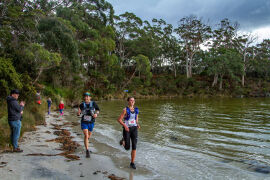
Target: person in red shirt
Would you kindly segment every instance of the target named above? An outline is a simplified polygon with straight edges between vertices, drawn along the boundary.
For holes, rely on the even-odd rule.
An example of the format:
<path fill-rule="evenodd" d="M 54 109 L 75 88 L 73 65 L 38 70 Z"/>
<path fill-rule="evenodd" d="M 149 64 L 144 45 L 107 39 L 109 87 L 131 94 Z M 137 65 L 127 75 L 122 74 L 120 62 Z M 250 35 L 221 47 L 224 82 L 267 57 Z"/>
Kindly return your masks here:
<path fill-rule="evenodd" d="M 63 101 L 60 101 L 59 108 L 60 115 L 63 115 L 64 104 Z"/>

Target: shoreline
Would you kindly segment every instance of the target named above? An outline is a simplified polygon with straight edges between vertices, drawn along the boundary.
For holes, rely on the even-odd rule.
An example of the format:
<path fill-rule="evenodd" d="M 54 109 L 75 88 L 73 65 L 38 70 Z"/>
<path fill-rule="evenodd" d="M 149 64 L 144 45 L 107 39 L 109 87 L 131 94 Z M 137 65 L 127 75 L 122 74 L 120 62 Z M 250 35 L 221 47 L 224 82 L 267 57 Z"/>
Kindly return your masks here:
<path fill-rule="evenodd" d="M 253 96 L 237 95 L 219 94 L 214 95 L 206 94 L 198 94 L 180 95 L 175 94 L 169 95 L 136 95 L 132 94 L 118 95 L 109 95 L 109 97 L 98 97 L 94 98 L 94 100 L 99 101 L 104 101 L 117 100 L 121 100 L 125 99 L 130 96 L 134 97 L 136 99 L 169 99 L 178 98 L 176 99 L 195 98 L 207 99 L 216 98 L 225 98 L 240 99 L 259 98 L 270 98 L 270 93 L 267 93 L 267 94 L 259 96 Z"/>
<path fill-rule="evenodd" d="M 90 158 L 85 158 L 84 148 L 77 146 L 72 154 L 78 158 L 75 160 L 64 155 L 63 144 L 53 141 L 51 141 L 61 137 L 55 134 L 59 134 L 59 129 L 55 125 L 61 126 L 64 130 L 69 132 L 74 142 L 79 139 L 78 134 L 74 133 L 72 128 L 72 124 L 65 119 L 69 116 L 69 111 L 66 111 L 64 117 L 59 118 L 56 112 L 52 112 L 50 116 L 46 115 L 46 125 L 36 126 L 36 131 L 26 132 L 21 139 L 19 147 L 25 151 L 22 153 L 12 153 L 8 152 L 0 153 L 0 179 L 74 179 L 126 179 L 130 178 L 130 173 L 124 171 L 117 168 L 109 156 L 101 155 L 92 152 Z"/>

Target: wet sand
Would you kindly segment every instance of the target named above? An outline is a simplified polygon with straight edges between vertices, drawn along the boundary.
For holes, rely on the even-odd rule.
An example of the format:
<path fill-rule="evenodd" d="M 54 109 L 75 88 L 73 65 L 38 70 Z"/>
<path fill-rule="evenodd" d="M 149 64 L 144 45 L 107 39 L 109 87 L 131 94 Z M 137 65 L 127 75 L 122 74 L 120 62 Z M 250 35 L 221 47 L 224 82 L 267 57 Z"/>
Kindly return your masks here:
<path fill-rule="evenodd" d="M 22 153 L 10 153 L 8 152 L 0 154 L 0 180 L 11 179 L 23 180 L 36 179 L 55 179 L 59 180 L 80 179 L 132 179 L 133 171 L 126 172 L 116 167 L 110 157 L 93 153 L 91 153 L 91 158 L 85 158 L 85 151 L 81 144 L 76 144 L 76 139 L 79 134 L 72 131 L 72 126 L 77 125 L 67 121 L 65 117 L 70 116 L 66 111 L 64 117 L 58 117 L 57 113 L 53 112 L 50 116 L 46 116 L 46 125 L 37 126 L 37 130 L 32 132 L 25 133 L 19 145 L 25 151 Z M 73 144 L 73 146 L 69 146 L 68 144 Z M 62 137 L 62 140 L 58 139 Z"/>

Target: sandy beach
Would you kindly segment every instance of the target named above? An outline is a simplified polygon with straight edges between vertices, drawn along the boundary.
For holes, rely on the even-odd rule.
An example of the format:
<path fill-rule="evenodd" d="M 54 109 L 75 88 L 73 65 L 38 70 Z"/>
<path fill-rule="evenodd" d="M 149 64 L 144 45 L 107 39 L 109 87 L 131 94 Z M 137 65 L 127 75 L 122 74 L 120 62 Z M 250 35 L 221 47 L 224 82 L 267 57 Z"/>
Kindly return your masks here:
<path fill-rule="evenodd" d="M 83 136 L 77 132 L 73 132 L 71 123 L 65 119 L 70 115 L 66 111 L 64 117 L 58 117 L 57 113 L 53 112 L 50 116 L 46 115 L 46 125 L 36 126 L 37 130 L 32 132 L 25 133 L 19 144 L 24 151 L 23 153 L 14 153 L 8 152 L 0 154 L 0 179 L 6 180 L 13 179 L 19 180 L 40 179 L 55 179 L 59 180 L 80 179 L 133 179 L 133 171 L 124 171 L 116 167 L 112 160 L 108 156 L 100 155 L 95 152 L 91 153 L 91 158 L 85 158 L 85 152 L 83 148 L 82 139 L 77 136 Z M 73 139 L 72 142 L 76 145 L 76 139 L 81 139 L 81 140 L 73 153 L 66 153 L 63 149 L 66 144 L 57 141 L 61 132 L 65 132 L 71 135 L 68 139 Z M 76 124 L 74 125 L 78 126 L 80 125 Z"/>

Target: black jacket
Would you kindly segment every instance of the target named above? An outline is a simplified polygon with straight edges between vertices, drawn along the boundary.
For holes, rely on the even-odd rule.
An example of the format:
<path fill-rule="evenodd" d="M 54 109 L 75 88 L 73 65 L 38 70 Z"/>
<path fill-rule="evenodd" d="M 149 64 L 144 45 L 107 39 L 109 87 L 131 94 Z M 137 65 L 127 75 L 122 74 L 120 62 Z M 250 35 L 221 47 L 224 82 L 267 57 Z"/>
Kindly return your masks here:
<path fill-rule="evenodd" d="M 8 121 L 12 121 L 21 120 L 21 113 L 23 109 L 23 106 L 20 106 L 18 102 L 14 97 L 10 96 L 8 96 L 6 100 L 7 100 L 8 116 Z"/>

